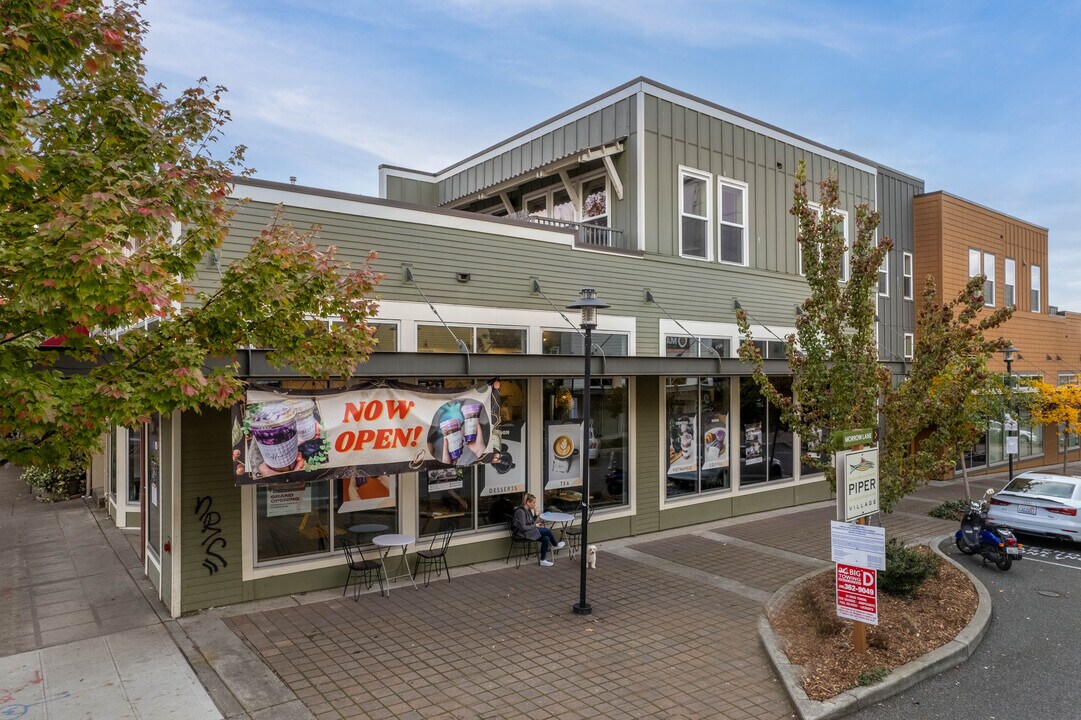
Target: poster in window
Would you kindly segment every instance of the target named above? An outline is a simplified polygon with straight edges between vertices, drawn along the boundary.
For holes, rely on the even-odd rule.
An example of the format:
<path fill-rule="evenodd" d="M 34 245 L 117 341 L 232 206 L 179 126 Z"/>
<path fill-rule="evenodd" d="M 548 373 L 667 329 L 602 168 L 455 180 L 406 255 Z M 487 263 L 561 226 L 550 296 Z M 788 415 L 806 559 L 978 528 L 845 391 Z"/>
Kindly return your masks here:
<path fill-rule="evenodd" d="M 460 490 L 463 486 L 463 480 L 460 469 L 454 468 L 427 470 L 428 493 L 449 490 Z"/>
<path fill-rule="evenodd" d="M 496 496 L 511 493 L 524 493 L 526 485 L 525 478 L 525 447 L 524 442 L 526 423 L 505 423 L 500 423 L 497 431 L 498 437 L 496 443 L 497 449 L 489 465 L 482 468 L 482 483 L 480 496 Z"/>
<path fill-rule="evenodd" d="M 268 487 L 266 493 L 266 516 L 270 517 L 301 514 L 311 512 L 311 487 L 302 482 L 292 485 L 284 485 L 276 487 Z"/>
<path fill-rule="evenodd" d="M 670 421 L 668 456 L 669 460 L 668 475 L 697 472 L 698 467 L 697 420 L 696 416 L 680 416 L 673 421 Z"/>
<path fill-rule="evenodd" d="M 709 414 L 704 417 L 703 424 L 704 428 L 703 437 L 703 453 L 702 470 L 709 470 L 729 467 L 728 434 L 727 430 L 728 419 L 726 414 Z"/>
<path fill-rule="evenodd" d="M 759 423 L 744 424 L 745 452 L 745 465 L 759 464 L 763 462 L 764 454 L 762 425 L 759 421 Z"/>
<path fill-rule="evenodd" d="M 342 487 L 341 495 L 343 501 L 337 513 L 349 513 L 380 508 L 392 508 L 396 506 L 396 492 L 397 476 L 387 475 L 377 476 L 360 476 L 341 479 Z"/>
<path fill-rule="evenodd" d="M 581 454 L 579 446 L 582 436 L 583 423 L 548 423 L 547 428 L 547 436 L 545 466 L 546 470 L 545 490 L 582 486 L 582 473 Z"/>

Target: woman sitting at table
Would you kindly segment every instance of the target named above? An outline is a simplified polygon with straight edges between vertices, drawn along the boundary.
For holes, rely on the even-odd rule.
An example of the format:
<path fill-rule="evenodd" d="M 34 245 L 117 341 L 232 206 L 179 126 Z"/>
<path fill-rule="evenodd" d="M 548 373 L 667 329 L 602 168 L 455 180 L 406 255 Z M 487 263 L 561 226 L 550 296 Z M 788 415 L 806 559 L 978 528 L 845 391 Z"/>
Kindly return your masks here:
<path fill-rule="evenodd" d="M 556 551 L 566 546 L 565 542 L 556 543 L 551 529 L 537 524 L 535 511 L 536 499 L 533 494 L 526 494 L 522 505 L 517 508 L 514 513 L 512 526 L 516 536 L 535 541 L 539 540 L 541 543 L 539 564 L 546 567 L 553 566 L 554 562 L 547 559 L 548 550 L 551 545 Z"/>

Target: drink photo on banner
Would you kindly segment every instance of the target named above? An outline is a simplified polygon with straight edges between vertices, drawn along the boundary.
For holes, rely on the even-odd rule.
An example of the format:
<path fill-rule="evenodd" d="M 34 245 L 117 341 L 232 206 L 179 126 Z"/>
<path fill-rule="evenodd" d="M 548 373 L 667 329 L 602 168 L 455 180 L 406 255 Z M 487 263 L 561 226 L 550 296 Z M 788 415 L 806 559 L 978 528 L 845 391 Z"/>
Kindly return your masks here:
<path fill-rule="evenodd" d="M 549 490 L 582 485 L 582 470 L 581 451 L 579 446 L 582 435 L 583 423 L 547 423 L 546 428 L 547 439 L 545 464 L 546 474 L 544 489 Z"/>
<path fill-rule="evenodd" d="M 245 403 L 233 407 L 232 460 L 237 484 L 292 482 L 351 476 L 361 478 L 447 467 L 464 467 L 492 461 L 501 446 L 496 444 L 491 419 L 499 417 L 498 393 L 489 383 L 466 389 L 425 387 L 393 382 L 367 384 L 346 390 L 292 392 L 275 388 L 250 388 Z"/>

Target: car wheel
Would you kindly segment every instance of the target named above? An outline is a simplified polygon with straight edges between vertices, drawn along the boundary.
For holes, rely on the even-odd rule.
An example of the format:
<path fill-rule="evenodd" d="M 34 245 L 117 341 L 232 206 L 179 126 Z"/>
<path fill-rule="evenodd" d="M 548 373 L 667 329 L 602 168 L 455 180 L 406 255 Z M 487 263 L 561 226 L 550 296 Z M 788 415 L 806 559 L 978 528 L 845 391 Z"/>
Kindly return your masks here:
<path fill-rule="evenodd" d="M 960 537 L 955 538 L 955 543 L 959 551 L 966 555 L 972 555 L 977 551 L 968 547 Z"/>
<path fill-rule="evenodd" d="M 1012 565 L 1013 560 L 1008 556 L 1004 555 L 1000 555 L 995 564 L 1000 570 L 1004 571 L 1008 571 Z"/>

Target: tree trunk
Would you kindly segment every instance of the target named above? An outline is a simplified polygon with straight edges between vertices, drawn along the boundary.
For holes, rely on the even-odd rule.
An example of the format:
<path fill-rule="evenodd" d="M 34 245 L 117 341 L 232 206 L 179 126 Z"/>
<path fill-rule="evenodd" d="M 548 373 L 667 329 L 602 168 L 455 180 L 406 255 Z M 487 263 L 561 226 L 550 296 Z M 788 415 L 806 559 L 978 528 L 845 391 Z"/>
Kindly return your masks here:
<path fill-rule="evenodd" d="M 1067 475 L 1067 467 L 1068 449 L 1069 435 L 1068 428 L 1064 426 L 1059 426 L 1062 427 L 1063 445 L 1063 475 Z"/>

